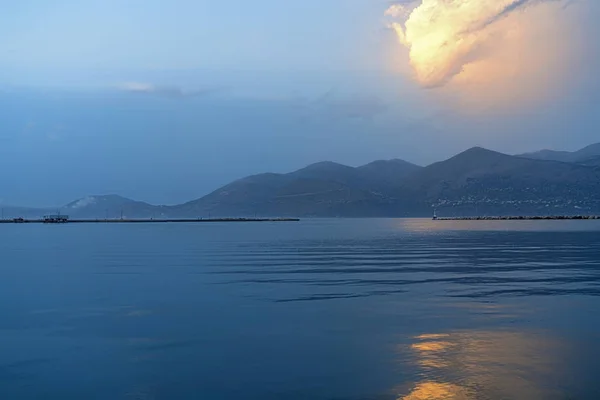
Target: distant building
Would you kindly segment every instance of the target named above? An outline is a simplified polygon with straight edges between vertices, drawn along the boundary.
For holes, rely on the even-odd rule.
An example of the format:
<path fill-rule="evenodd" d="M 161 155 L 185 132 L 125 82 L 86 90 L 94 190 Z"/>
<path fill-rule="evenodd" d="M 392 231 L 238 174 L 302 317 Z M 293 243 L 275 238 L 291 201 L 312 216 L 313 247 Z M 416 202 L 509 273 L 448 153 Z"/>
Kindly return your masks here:
<path fill-rule="evenodd" d="M 68 222 L 70 216 L 66 215 L 48 215 L 43 218 L 44 223 L 64 223 Z"/>

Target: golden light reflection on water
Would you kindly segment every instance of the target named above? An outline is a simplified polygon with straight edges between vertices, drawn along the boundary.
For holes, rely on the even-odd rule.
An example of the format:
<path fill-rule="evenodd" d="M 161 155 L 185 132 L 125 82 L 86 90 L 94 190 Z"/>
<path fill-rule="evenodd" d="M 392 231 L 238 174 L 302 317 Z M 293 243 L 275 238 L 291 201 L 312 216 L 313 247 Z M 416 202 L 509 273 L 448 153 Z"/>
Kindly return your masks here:
<path fill-rule="evenodd" d="M 416 336 L 410 345 L 401 347 L 401 352 L 407 352 L 410 360 L 419 370 L 419 380 L 415 382 L 398 397 L 399 400 L 460 400 L 504 398 L 509 399 L 543 399 L 554 398 L 556 392 L 548 385 L 560 379 L 560 361 L 561 347 L 559 342 L 545 337 L 539 333 L 510 332 L 500 331 L 469 331 L 444 334 L 427 334 Z"/>
<path fill-rule="evenodd" d="M 464 388 L 453 384 L 445 383 L 426 382 L 417 385 L 413 391 L 407 396 L 403 397 L 404 400 L 418 400 L 429 399 L 452 400 L 460 400 L 464 399 L 467 400 L 472 398 Z"/>
<path fill-rule="evenodd" d="M 433 341 L 435 342 L 431 342 L 417 343 L 412 345 L 411 347 L 416 350 L 424 353 L 425 352 L 437 352 L 442 351 L 451 346 L 452 344 L 449 342 Z"/>
<path fill-rule="evenodd" d="M 599 228 L 597 221 L 557 220 L 432 220 L 431 218 L 393 219 L 393 225 L 403 231 L 410 232 L 431 232 L 429 233 L 456 231 L 524 231 L 522 232 L 550 230 L 556 232 L 581 231 L 595 231 Z"/>
<path fill-rule="evenodd" d="M 415 339 L 422 340 L 432 340 L 441 339 L 451 336 L 448 334 L 421 334 L 423 335 L 416 336 Z"/>
<path fill-rule="evenodd" d="M 443 220 L 421 219 L 405 219 L 397 221 L 403 230 L 407 230 L 413 232 L 434 232 L 457 231 L 482 231 L 507 230 L 511 227 L 513 228 L 525 225 L 530 221 L 489 221 L 481 220 L 477 221 L 467 220 Z"/>

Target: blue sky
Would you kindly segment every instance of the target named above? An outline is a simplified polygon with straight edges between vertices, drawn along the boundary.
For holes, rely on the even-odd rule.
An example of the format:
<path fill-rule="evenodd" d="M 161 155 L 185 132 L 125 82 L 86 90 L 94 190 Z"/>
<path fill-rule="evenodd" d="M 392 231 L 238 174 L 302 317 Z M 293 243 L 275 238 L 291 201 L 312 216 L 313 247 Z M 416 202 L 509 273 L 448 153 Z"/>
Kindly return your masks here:
<path fill-rule="evenodd" d="M 3 49 L 9 53 L 6 66 L 33 68 L 41 63 L 50 68 L 85 69 L 126 69 L 175 70 L 201 68 L 205 69 L 254 70 L 339 70 L 341 66 L 348 70 L 361 70 L 367 68 L 379 68 L 379 61 L 371 60 L 371 56 L 378 56 L 371 48 L 379 45 L 386 39 L 379 34 L 384 30 L 381 20 L 385 3 L 361 0 L 284 2 L 275 0 L 248 1 L 174 0 L 167 2 L 155 0 L 86 0 L 26 1 L 4 6 L 0 35 Z"/>
<path fill-rule="evenodd" d="M 552 62 L 535 66 L 545 81 L 543 94 L 526 100 L 527 88 L 507 94 L 458 85 L 428 89 L 413 79 L 408 51 L 399 44 L 383 14 L 392 2 L 371 0 L 241 1 L 192 0 L 152 1 L 83 0 L 23 1 L 3 4 L 0 25 L 0 200 L 3 204 L 58 205 L 89 194 L 115 193 L 149 202 L 170 204 L 194 199 L 234 179 L 265 171 L 285 172 L 325 159 L 356 166 L 377 159 L 401 158 L 424 165 L 476 145 L 512 153 L 544 148 L 575 149 L 600 140 L 598 132 L 598 51 L 596 22 L 599 6 L 584 0 L 547 11 L 533 7 L 517 17 L 527 22 L 547 19 L 549 23 L 523 37 L 550 44 L 549 50 L 570 61 L 557 73 Z M 506 46 L 504 42 L 490 46 L 489 53 Z M 496 70 L 509 68 L 497 61 Z M 531 81 L 525 70 L 520 78 Z"/>

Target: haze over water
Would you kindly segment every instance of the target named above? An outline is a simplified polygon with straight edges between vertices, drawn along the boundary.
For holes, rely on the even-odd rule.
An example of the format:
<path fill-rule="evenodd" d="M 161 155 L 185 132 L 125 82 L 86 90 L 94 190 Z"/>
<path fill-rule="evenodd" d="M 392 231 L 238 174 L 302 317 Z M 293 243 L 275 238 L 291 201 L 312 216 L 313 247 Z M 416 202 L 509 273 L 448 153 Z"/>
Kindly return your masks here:
<path fill-rule="evenodd" d="M 600 225 L 599 221 L 469 221 L 389 220 L 306 220 L 299 223 L 237 224 L 188 224 L 10 225 L 0 226 L 0 344 L 0 399 L 329 399 L 344 400 L 371 399 L 600 399 L 599 367 Z"/>

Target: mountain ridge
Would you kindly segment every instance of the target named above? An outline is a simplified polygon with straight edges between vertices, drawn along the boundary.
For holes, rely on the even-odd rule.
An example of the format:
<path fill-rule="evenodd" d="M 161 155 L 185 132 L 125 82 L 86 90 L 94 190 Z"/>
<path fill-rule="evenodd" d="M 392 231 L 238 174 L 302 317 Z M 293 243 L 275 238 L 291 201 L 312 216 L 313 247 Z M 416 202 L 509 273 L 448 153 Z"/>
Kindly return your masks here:
<path fill-rule="evenodd" d="M 519 154 L 518 156 L 526 158 L 545 160 L 549 160 L 567 162 L 583 162 L 587 159 L 600 156 L 600 143 L 595 143 L 573 152 L 552 150 L 546 149 L 534 152 Z"/>
<path fill-rule="evenodd" d="M 175 206 L 157 206 L 116 195 L 86 196 L 59 208 L 61 212 L 77 217 L 116 218 L 121 216 L 141 218 L 176 218 L 258 216 L 331 217 L 405 217 L 430 216 L 434 208 L 451 215 L 498 215 L 517 214 L 534 215 L 586 213 L 600 213 L 600 155 L 593 155 L 600 145 L 592 145 L 571 154 L 577 154 L 576 161 L 544 159 L 522 155 L 510 155 L 479 147 L 473 147 L 442 161 L 423 167 L 398 159 L 374 161 L 357 167 L 353 167 L 329 161 L 314 163 L 288 173 L 265 173 L 248 176 L 231 182 L 200 198 Z M 12 207 L 10 212 L 31 215 L 36 209 Z M 56 208 L 41 208 L 38 213 L 56 212 Z"/>

